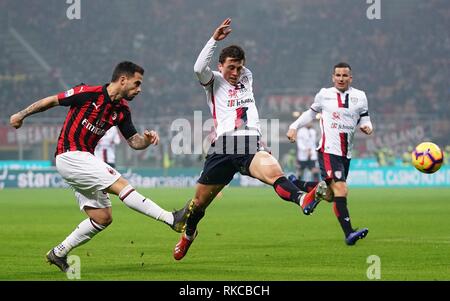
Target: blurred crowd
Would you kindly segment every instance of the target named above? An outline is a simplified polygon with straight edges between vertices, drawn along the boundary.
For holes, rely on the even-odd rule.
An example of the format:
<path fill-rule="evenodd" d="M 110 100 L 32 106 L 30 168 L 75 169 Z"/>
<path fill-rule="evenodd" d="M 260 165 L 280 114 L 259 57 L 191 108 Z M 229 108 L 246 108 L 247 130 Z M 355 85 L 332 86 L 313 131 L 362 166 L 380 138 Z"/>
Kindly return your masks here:
<path fill-rule="evenodd" d="M 403 1 L 405 12 L 383 1 L 381 20 L 369 20 L 366 15 L 368 4 L 364 1 L 303 0 L 219 1 L 179 0 L 153 1 L 141 0 L 81 1 L 81 20 L 69 20 L 65 14 L 69 5 L 65 1 L 53 0 L 39 1 L 8 0 L 0 2 L 1 19 L 0 38 L 12 40 L 0 46 L 0 101 L 2 105 L 0 120 L 6 120 L 8 116 L 35 100 L 64 89 L 61 82 L 70 87 L 80 83 L 101 84 L 108 82 L 115 64 L 123 60 L 132 60 L 142 65 L 146 70 L 142 94 L 132 105 L 135 119 L 166 120 L 185 116 L 192 117 L 194 110 L 200 110 L 208 114 L 203 91 L 193 74 L 193 65 L 198 54 L 216 26 L 226 17 L 233 17 L 233 33 L 223 45 L 238 43 L 247 51 L 247 65 L 253 70 L 255 82 L 254 86 L 258 105 L 265 106 L 264 99 L 274 91 L 295 90 L 299 88 L 298 76 L 311 54 L 318 53 L 322 56 L 314 76 L 319 77 L 318 86 L 308 88 L 317 92 L 322 86 L 331 86 L 331 66 L 340 61 L 348 61 L 353 68 L 355 86 L 367 92 L 372 116 L 390 116 L 394 119 L 398 116 L 406 120 L 404 126 L 412 125 L 426 116 L 437 121 L 445 120 L 450 108 L 449 96 L 450 40 L 448 33 L 450 26 L 450 6 L 447 0 L 411 1 Z M 31 55 L 27 52 L 16 53 L 17 45 L 9 31 L 12 26 L 50 67 L 50 71 L 31 64 L 22 57 Z M 46 117 L 59 117 L 65 113 L 61 110 L 53 110 L 42 115 Z M 263 108 L 259 108 L 269 118 L 279 118 Z M 447 121 L 439 131 L 450 132 Z M 213 67 L 218 61 L 215 54 Z"/>

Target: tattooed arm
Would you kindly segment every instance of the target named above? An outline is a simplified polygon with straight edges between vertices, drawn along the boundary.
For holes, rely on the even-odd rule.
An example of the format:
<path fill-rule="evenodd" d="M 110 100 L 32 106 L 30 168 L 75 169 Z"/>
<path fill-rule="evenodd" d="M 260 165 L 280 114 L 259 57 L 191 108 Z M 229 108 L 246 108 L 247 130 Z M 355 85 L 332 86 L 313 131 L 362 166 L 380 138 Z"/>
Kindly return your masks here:
<path fill-rule="evenodd" d="M 149 145 L 154 144 L 152 145 L 157 145 L 159 141 L 159 136 L 155 131 L 151 131 L 145 130 L 143 134 L 143 135 L 137 133 L 131 137 L 127 140 L 128 143 L 131 148 L 139 150 L 147 148 Z"/>
<path fill-rule="evenodd" d="M 23 122 L 23 121 L 26 117 L 36 113 L 45 111 L 50 108 L 59 105 L 57 95 L 53 95 L 42 99 L 32 104 L 25 109 L 15 114 L 10 117 L 10 125 L 17 129 L 21 127 Z"/>

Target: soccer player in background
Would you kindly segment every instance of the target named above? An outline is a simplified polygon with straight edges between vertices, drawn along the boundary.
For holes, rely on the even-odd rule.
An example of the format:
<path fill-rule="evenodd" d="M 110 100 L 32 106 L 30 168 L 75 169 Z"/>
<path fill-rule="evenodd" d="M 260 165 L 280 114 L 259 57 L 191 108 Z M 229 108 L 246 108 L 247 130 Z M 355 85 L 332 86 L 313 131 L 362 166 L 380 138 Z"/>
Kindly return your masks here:
<path fill-rule="evenodd" d="M 115 168 L 116 157 L 115 150 L 116 145 L 120 144 L 120 138 L 118 130 L 116 126 L 110 128 L 98 142 L 94 152 L 94 155 L 102 160 L 112 167 Z"/>
<path fill-rule="evenodd" d="M 349 64 L 341 62 L 334 66 L 332 76 L 334 87 L 321 89 L 315 98 L 311 108 L 306 111 L 294 122 L 290 125 L 286 136 L 291 142 L 295 142 L 298 128 L 304 126 L 313 120 L 317 113 L 321 113 L 320 123 L 321 129 L 321 137 L 318 148 L 319 154 L 319 163 L 322 177 L 330 187 L 334 195 L 333 200 L 333 206 L 335 214 L 345 235 L 345 241 L 347 245 L 354 245 L 356 241 L 365 237 L 369 231 L 366 227 L 360 230 L 353 229 L 347 205 L 347 199 L 348 189 L 346 181 L 349 170 L 355 132 L 358 126 L 362 132 L 368 135 L 372 134 L 373 128 L 369 115 L 367 98 L 364 91 L 351 87 L 352 79 L 352 72 Z M 319 202 L 320 198 L 314 201 Z"/>
<path fill-rule="evenodd" d="M 127 103 L 140 93 L 144 72 L 143 68 L 131 62 L 126 61 L 118 64 L 113 73 L 111 82 L 102 86 L 92 86 L 81 84 L 67 91 L 41 99 L 23 110 L 10 117 L 10 125 L 17 129 L 21 127 L 24 119 L 28 116 L 58 106 L 70 106 L 58 139 L 56 153 L 56 168 L 63 178 L 74 190 L 80 209 L 86 213 L 88 218 L 82 221 L 64 240 L 49 251 L 46 256 L 48 262 L 57 266 L 64 272 L 68 271 L 67 254 L 73 249 L 87 242 L 112 223 L 111 203 L 108 193 L 118 195 L 121 201 L 130 208 L 154 219 L 165 223 L 178 232 L 182 232 L 187 216 L 187 211 L 179 211 L 169 212 L 159 207 L 156 203 L 137 192 L 119 172 L 93 154 L 97 143 L 107 130 L 116 125 L 132 149 L 144 149 L 151 145 L 158 145 L 159 137 L 156 132 L 146 130 L 141 134 L 137 133 L 132 121 L 130 109 Z"/>
<path fill-rule="evenodd" d="M 316 148 L 317 134 L 312 122 L 310 122 L 305 126 L 300 128 L 297 132 L 297 139 L 296 143 L 297 147 L 297 162 L 298 170 L 297 174 L 299 179 L 306 180 L 306 171 L 309 171 L 311 181 L 318 181 L 320 170 L 319 172 L 318 158 Z"/>
<path fill-rule="evenodd" d="M 209 65 L 218 42 L 226 38 L 231 31 L 231 19 L 228 18 L 217 28 L 199 55 L 194 66 L 194 71 L 206 93 L 208 104 L 214 120 L 215 128 L 215 135 L 204 164 L 203 170 L 198 181 L 194 198 L 187 203 L 185 207 L 189 209 L 189 216 L 186 222 L 186 228 L 174 250 L 174 259 L 179 260 L 185 256 L 191 244 L 197 235 L 197 225 L 205 213 L 207 207 L 221 190 L 231 181 L 236 172 L 258 179 L 274 188 L 277 194 L 283 199 L 306 208 L 326 190 L 326 185 L 323 181 L 308 193 L 302 192 L 286 178 L 277 160 L 260 145 L 260 129 L 259 118 L 252 87 L 253 79 L 251 71 L 245 67 L 245 54 L 241 47 L 234 45 L 228 46 L 221 51 L 219 59 L 218 71 L 212 71 Z"/>

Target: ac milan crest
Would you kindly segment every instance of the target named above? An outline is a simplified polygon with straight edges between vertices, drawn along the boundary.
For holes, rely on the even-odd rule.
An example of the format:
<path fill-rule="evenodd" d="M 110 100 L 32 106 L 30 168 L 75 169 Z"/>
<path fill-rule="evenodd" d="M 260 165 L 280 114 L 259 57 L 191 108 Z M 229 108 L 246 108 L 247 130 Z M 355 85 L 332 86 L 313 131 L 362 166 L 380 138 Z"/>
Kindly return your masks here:
<path fill-rule="evenodd" d="M 74 89 L 72 89 L 74 88 L 70 89 L 66 91 L 65 91 L 64 95 L 65 97 L 69 97 L 73 95 L 74 93 Z"/>
<path fill-rule="evenodd" d="M 113 175 L 116 175 L 116 171 L 113 169 L 109 167 L 107 167 L 108 172 Z"/>

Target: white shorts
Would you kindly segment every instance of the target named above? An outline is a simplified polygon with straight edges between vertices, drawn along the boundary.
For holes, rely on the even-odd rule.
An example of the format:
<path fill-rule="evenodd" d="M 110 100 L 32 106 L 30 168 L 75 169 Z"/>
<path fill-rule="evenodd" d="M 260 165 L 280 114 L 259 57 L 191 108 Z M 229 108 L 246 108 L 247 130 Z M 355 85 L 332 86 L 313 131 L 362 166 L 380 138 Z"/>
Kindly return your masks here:
<path fill-rule="evenodd" d="M 101 191 L 86 193 L 84 194 L 76 190 L 75 191 L 75 196 L 77 200 L 79 205 L 80 211 L 84 211 L 84 207 L 101 208 L 107 208 L 111 207 L 111 202 L 108 193 Z"/>
<path fill-rule="evenodd" d="M 86 206 L 97 208 L 104 208 L 111 207 L 111 203 L 108 194 L 102 191 L 109 187 L 122 176 L 119 172 L 89 152 L 75 151 L 71 151 L 60 154 L 56 156 L 56 168 L 65 181 L 75 190 L 75 195 L 78 201 L 81 210 Z"/>

